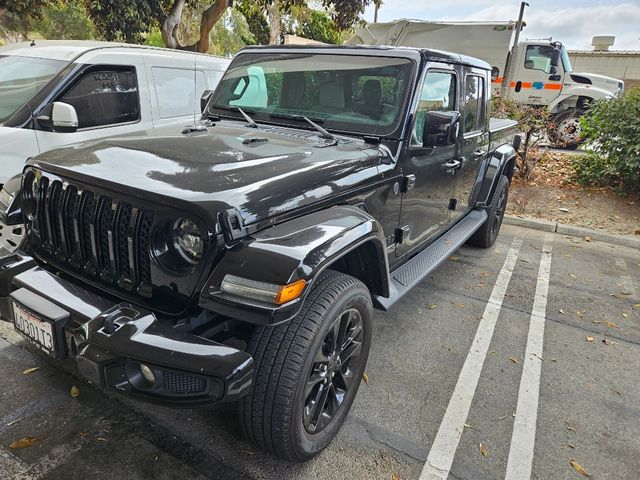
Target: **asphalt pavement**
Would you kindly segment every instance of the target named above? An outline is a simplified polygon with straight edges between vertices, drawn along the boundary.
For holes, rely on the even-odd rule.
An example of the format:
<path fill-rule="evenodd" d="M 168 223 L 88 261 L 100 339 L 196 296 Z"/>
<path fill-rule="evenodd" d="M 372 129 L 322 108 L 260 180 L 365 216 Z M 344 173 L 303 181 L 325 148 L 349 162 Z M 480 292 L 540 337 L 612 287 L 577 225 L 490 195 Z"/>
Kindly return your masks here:
<path fill-rule="evenodd" d="M 583 479 L 582 468 L 595 479 L 638 479 L 640 475 L 640 251 L 628 247 L 505 225 L 495 246 L 486 250 L 465 246 L 386 314 L 377 312 L 367 375 L 343 429 L 327 450 L 307 464 L 290 464 L 271 458 L 243 439 L 232 404 L 197 410 L 177 410 L 138 403 L 114 393 L 101 391 L 54 367 L 29 349 L 7 322 L 0 322 L 0 479 L 70 479 L 81 478 L 120 479 L 441 479 Z M 11 449 L 12 441 L 35 436 L 27 448 Z M 76 399 L 70 394 L 74 384 L 80 391 Z"/>

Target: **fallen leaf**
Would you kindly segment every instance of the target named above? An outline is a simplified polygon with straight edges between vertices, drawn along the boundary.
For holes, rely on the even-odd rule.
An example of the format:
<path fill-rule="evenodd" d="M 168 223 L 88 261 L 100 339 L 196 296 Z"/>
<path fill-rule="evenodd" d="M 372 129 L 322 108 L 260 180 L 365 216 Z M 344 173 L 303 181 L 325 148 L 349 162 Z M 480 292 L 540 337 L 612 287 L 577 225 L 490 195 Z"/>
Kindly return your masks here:
<path fill-rule="evenodd" d="M 622 312 L 622 315 L 624 318 L 628 318 L 628 314 L 626 312 Z"/>
<path fill-rule="evenodd" d="M 606 345 L 612 345 L 616 342 L 611 341 L 606 338 L 605 338 L 601 341 Z"/>
<path fill-rule="evenodd" d="M 457 261 L 461 258 L 458 256 L 453 255 L 447 258 L 450 260 L 453 261 Z"/>
<path fill-rule="evenodd" d="M 574 279 L 577 279 L 577 276 L 571 273 L 569 273 L 569 276 Z"/>
<path fill-rule="evenodd" d="M 592 342 L 594 341 L 594 337 L 592 336 L 586 336 L 586 341 L 588 342 Z"/>
<path fill-rule="evenodd" d="M 584 313 L 580 311 L 576 311 L 576 315 L 581 318 L 585 317 L 584 316 Z"/>
<path fill-rule="evenodd" d="M 464 427 L 468 428 L 472 430 L 478 431 L 478 429 L 467 423 L 464 423 Z"/>
<path fill-rule="evenodd" d="M 77 398 L 80 394 L 80 392 L 79 388 L 75 385 L 74 384 L 71 388 L 70 393 L 73 398 Z"/>
<path fill-rule="evenodd" d="M 480 443 L 479 445 L 479 449 L 482 456 L 484 457 L 488 456 L 488 452 L 486 448 Z"/>
<path fill-rule="evenodd" d="M 365 371 L 362 376 L 362 381 L 363 379 L 364 383 L 368 385 L 369 381 L 368 375 Z"/>
<path fill-rule="evenodd" d="M 465 305 L 460 303 L 450 302 L 452 305 L 458 308 L 465 308 Z"/>
<path fill-rule="evenodd" d="M 614 322 L 606 321 L 606 325 L 610 328 L 617 328 L 615 329 L 619 328 Z"/>
<path fill-rule="evenodd" d="M 478 282 L 477 287 L 482 288 L 484 287 L 484 284 L 483 283 L 479 283 Z"/>
<path fill-rule="evenodd" d="M 571 459 L 570 462 L 571 466 L 579 473 L 584 476 L 589 477 L 591 476 L 587 470 L 575 461 L 576 460 Z"/>
<path fill-rule="evenodd" d="M 559 212 L 560 211 L 564 213 L 569 213 L 569 209 L 565 208 L 559 208 Z"/>
<path fill-rule="evenodd" d="M 391 480 L 400 480 L 400 478 L 397 474 L 393 473 L 392 472 Z"/>
<path fill-rule="evenodd" d="M 563 314 L 564 316 L 565 313 L 563 309 L 559 309 L 559 311 L 558 309 L 559 313 Z"/>
<path fill-rule="evenodd" d="M 27 448 L 36 445 L 41 440 L 37 437 L 25 437 L 11 443 L 9 446 L 10 449 L 18 449 Z"/>
<path fill-rule="evenodd" d="M 39 370 L 40 367 L 34 367 L 26 369 L 22 372 L 24 376 L 32 373 L 38 370 Z"/>
<path fill-rule="evenodd" d="M 96 437 L 96 441 L 99 442 L 107 442 L 107 439 L 100 437 Z"/>
<path fill-rule="evenodd" d="M 636 303 L 638 304 L 633 304 L 632 307 L 635 308 L 640 308 L 640 303 Z"/>
<path fill-rule="evenodd" d="M 514 363 L 516 364 L 520 364 L 519 363 L 518 359 L 517 359 L 513 357 L 509 357 L 509 360 Z"/>
<path fill-rule="evenodd" d="M 437 306 L 438 305 L 432 304 L 431 304 L 427 307 L 430 309 L 435 309 Z"/>
<path fill-rule="evenodd" d="M 585 236 L 584 239 L 587 242 L 592 242 L 592 237 L 590 236 Z"/>

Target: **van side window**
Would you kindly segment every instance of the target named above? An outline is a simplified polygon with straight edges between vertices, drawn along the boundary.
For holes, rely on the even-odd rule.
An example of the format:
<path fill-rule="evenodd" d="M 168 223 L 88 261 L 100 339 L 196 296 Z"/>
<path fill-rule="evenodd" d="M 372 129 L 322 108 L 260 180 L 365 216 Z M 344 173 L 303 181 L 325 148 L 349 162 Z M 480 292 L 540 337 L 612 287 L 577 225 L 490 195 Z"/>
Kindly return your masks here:
<path fill-rule="evenodd" d="M 193 115 L 195 112 L 200 113 L 200 98 L 206 88 L 206 84 L 204 72 L 200 70 L 196 71 L 192 70 L 162 67 L 152 67 L 152 73 L 157 96 L 159 116 L 163 119 L 189 115 Z"/>
<path fill-rule="evenodd" d="M 87 128 L 119 124 L 137 121 L 140 117 L 139 95 L 135 70 L 131 68 L 126 69 L 108 69 L 93 71 L 82 77 L 60 100 L 73 106 L 78 114 L 79 128 Z"/>
<path fill-rule="evenodd" d="M 418 105 L 412 136 L 412 145 L 422 145 L 422 141 L 424 128 L 424 120 L 425 116 L 428 111 L 453 111 L 456 107 L 456 77 L 454 73 L 435 71 L 429 71 L 425 77 Z"/>
<path fill-rule="evenodd" d="M 484 101 L 485 97 L 484 78 L 474 75 L 470 75 L 466 77 L 465 86 L 464 128 L 464 133 L 482 130 L 484 121 Z"/>

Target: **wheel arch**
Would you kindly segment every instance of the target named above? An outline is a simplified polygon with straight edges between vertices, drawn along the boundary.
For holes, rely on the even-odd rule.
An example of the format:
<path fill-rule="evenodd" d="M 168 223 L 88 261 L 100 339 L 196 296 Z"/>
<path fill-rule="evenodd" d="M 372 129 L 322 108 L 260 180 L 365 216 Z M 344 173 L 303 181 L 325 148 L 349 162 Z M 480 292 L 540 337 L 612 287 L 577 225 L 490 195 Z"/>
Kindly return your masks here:
<path fill-rule="evenodd" d="M 213 269 L 202 290 L 199 301 L 202 308 L 250 323 L 275 325 L 286 322 L 297 314 L 319 275 L 329 268 L 354 276 L 366 285 L 372 295 L 389 296 L 388 261 L 385 246 L 385 238 L 380 224 L 366 212 L 356 206 L 342 205 L 315 212 L 280 224 L 255 234 L 229 249 Z M 232 296 L 222 290 L 222 281 L 227 274 L 253 281 L 266 283 L 277 286 L 290 284 L 305 279 L 306 285 L 299 298 L 280 306 L 260 304 L 247 298 Z"/>
<path fill-rule="evenodd" d="M 498 183 L 499 178 L 504 174 L 511 181 L 515 172 L 516 162 L 516 152 L 512 145 L 505 144 L 499 147 L 488 156 L 479 172 L 474 189 L 474 198 L 477 207 L 485 208 L 490 205 Z"/>

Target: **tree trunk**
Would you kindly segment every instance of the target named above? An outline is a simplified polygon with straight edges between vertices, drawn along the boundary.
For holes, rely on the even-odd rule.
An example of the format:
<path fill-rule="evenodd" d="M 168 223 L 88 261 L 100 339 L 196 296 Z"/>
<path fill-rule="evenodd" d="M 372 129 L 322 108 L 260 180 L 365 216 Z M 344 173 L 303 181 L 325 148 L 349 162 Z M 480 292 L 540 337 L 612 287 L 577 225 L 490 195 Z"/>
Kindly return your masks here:
<path fill-rule="evenodd" d="M 194 51 L 205 53 L 209 50 L 209 34 L 216 23 L 222 16 L 228 8 L 233 5 L 233 0 L 214 0 L 208 8 L 202 14 L 200 29 L 200 36 L 197 42 L 191 45 L 182 45 L 178 37 L 178 27 L 182 20 L 183 12 L 186 0 L 175 0 L 167 16 L 161 19 L 161 31 L 164 42 L 167 47 L 176 49 Z"/>
<path fill-rule="evenodd" d="M 279 2 L 278 0 L 274 0 L 267 8 L 269 26 L 270 30 L 269 41 L 270 44 L 275 45 L 280 44 L 281 28 L 281 14 Z"/>

